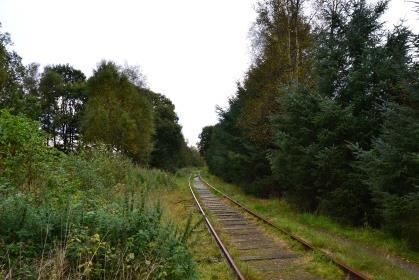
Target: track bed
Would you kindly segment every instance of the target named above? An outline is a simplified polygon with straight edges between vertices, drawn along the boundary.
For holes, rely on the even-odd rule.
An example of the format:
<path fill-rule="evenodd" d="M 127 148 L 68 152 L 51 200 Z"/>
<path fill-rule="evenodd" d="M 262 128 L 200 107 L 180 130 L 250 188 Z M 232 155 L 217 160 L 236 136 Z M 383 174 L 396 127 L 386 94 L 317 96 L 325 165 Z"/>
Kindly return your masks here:
<path fill-rule="evenodd" d="M 202 207 L 210 214 L 217 226 L 217 231 L 222 237 L 223 241 L 230 250 L 235 252 L 235 262 L 245 263 L 254 270 L 261 279 L 297 279 L 308 280 L 320 278 L 307 272 L 304 268 L 304 264 L 305 260 L 304 255 L 292 251 L 285 243 L 271 237 L 261 229 L 259 225 L 252 219 L 246 216 L 246 214 L 232 206 L 222 198 L 214 195 L 202 181 L 198 176 L 193 179 L 193 186 L 199 196 Z"/>

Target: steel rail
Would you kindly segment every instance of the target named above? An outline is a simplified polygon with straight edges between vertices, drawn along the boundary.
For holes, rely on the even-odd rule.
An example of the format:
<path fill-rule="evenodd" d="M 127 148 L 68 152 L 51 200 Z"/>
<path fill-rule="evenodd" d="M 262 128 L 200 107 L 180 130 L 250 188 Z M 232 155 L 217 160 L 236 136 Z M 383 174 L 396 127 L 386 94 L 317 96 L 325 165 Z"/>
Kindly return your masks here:
<path fill-rule="evenodd" d="M 245 280 L 244 276 L 242 274 L 235 263 L 233 259 L 229 253 L 227 249 L 216 232 L 214 228 L 210 222 L 197 197 L 194 191 L 193 190 L 191 183 L 191 177 L 193 176 L 190 176 L 188 181 L 190 190 L 192 194 L 196 204 L 200 211 L 210 232 L 214 238 L 221 251 L 225 257 L 229 265 L 239 280 Z"/>
<path fill-rule="evenodd" d="M 318 251 L 351 277 L 350 279 L 365 280 L 370 280 L 370 278 L 361 272 L 356 270 L 343 262 L 343 261 L 334 256 L 330 253 L 323 249 L 317 248 L 302 238 L 284 229 L 270 221 L 266 218 L 256 213 L 232 198 L 218 189 L 214 187 L 205 180 L 199 175 L 199 177 L 205 184 L 242 209 L 266 224 L 288 236 L 292 239 L 295 240 L 304 246 L 307 250 Z"/>

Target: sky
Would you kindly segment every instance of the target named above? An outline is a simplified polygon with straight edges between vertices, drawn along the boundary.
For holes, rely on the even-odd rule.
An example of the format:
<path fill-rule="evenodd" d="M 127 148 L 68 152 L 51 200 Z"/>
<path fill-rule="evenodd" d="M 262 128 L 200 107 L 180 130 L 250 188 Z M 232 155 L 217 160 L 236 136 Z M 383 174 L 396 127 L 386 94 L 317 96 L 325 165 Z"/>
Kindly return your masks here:
<path fill-rule="evenodd" d="M 14 44 L 13 49 L 22 57 L 25 64 L 36 62 L 43 66 L 54 64 L 68 63 L 81 70 L 89 77 L 100 61 L 104 59 L 114 61 L 118 64 L 140 66 L 142 72 L 147 78 L 147 84 L 151 90 L 166 95 L 175 105 L 185 137 L 190 145 L 196 145 L 202 127 L 217 123 L 217 116 L 215 110 L 216 105 L 226 107 L 229 97 L 235 93 L 237 81 L 241 80 L 251 62 L 251 53 L 248 32 L 256 16 L 254 8 L 256 0 L 89 0 L 0 0 L 0 19 L 2 30 L 10 33 Z M 413 13 L 413 4 L 403 0 L 392 0 L 388 11 L 383 19 L 389 27 L 404 19 L 414 32 L 419 33 L 419 14 Z"/>

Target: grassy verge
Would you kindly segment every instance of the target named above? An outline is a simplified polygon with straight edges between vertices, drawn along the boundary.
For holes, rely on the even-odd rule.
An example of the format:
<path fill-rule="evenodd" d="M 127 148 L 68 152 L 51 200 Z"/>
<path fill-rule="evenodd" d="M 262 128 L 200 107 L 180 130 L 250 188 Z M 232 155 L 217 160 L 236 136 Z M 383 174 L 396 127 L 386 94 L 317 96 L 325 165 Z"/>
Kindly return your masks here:
<path fill-rule="evenodd" d="M 315 252 L 306 251 L 301 244 L 283 235 L 278 236 L 278 232 L 262 223 L 249 214 L 242 212 L 243 215 L 250 221 L 260 225 L 259 229 L 278 243 L 283 245 L 291 251 L 299 254 L 302 256 L 296 264 L 299 270 L 303 270 L 319 277 L 322 279 L 343 279 L 344 276 L 341 270 L 340 270 L 327 259 Z M 259 272 L 244 262 L 238 262 L 240 269 L 246 277 L 246 279 L 264 279 L 267 277 L 263 273 Z M 293 279 L 294 275 L 293 268 L 288 272 L 285 269 L 282 273 L 283 277 L 288 278 L 285 274 L 290 273 L 289 279 Z M 240 253 L 231 248 L 231 255 L 237 260 Z M 216 219 L 212 219 L 216 228 L 220 228 L 220 225 L 216 221 Z M 222 239 L 228 243 L 229 237 L 222 235 Z M 232 208 L 237 208 L 235 204 L 231 204 Z M 251 253 L 257 255 L 257 250 Z M 237 209 L 241 212 L 243 211 Z M 216 195 L 220 194 L 215 193 Z"/>
<path fill-rule="evenodd" d="M 298 252 L 304 256 L 299 261 L 297 265 L 299 270 L 304 270 L 314 275 L 321 277 L 321 279 L 328 279 L 332 280 L 337 279 L 343 279 L 343 273 L 327 260 L 318 254 L 304 251 L 303 247 L 298 243 L 285 237 L 278 238 L 278 236 L 268 228 L 264 227 L 264 225 L 260 224 L 262 232 L 270 236 L 279 243 L 283 243 L 284 238 L 286 239 L 289 249 L 293 252 Z M 228 250 L 238 266 L 245 279 L 252 280 L 262 280 L 266 279 L 266 275 L 262 272 L 259 271 L 245 262 L 237 261 L 242 253 L 234 249 L 234 246 L 228 246 Z M 210 218 L 217 231 L 222 228 L 222 227 L 210 213 Z M 222 233 L 221 232 L 220 237 L 227 245 L 229 242 L 229 236 Z M 287 272 L 285 268 L 280 274 L 287 279 L 294 279 L 295 275 L 286 276 Z M 248 218 L 246 219 L 252 220 L 256 223 L 258 222 L 252 216 L 244 214 Z M 252 255 L 258 255 L 257 250 L 253 250 Z"/>
<path fill-rule="evenodd" d="M 380 231 L 374 230 L 370 228 L 354 228 L 342 226 L 325 217 L 318 216 L 306 213 L 299 213 L 284 201 L 276 198 L 268 199 L 262 199 L 247 195 L 238 187 L 224 182 L 218 178 L 204 171 L 200 174 L 216 187 L 230 195 L 235 199 L 246 205 L 251 209 L 263 215 L 280 226 L 304 238 L 317 247 L 330 251 L 350 265 L 368 274 L 374 279 L 390 280 L 391 279 L 419 279 L 416 275 L 402 268 L 395 262 L 407 259 L 411 263 L 419 263 L 419 253 L 409 250 L 405 244 L 401 241 L 393 238 Z M 321 259 L 321 255 L 315 257 Z"/>

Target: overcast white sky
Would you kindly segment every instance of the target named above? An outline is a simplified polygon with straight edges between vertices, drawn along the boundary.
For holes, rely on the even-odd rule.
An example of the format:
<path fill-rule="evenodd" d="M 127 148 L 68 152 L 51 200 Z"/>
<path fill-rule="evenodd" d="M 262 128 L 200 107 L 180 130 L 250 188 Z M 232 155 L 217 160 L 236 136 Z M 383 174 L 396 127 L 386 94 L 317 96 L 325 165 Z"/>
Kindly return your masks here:
<path fill-rule="evenodd" d="M 24 63 L 38 62 L 43 66 L 50 64 L 69 63 L 89 76 L 100 60 L 105 59 L 112 60 L 120 64 L 139 65 L 146 76 L 150 89 L 168 96 L 174 103 L 183 128 L 183 132 L 189 143 L 194 145 L 203 126 L 216 123 L 215 105 L 227 105 L 227 98 L 235 92 L 236 82 L 241 79 L 250 62 L 248 31 L 255 18 L 254 6 L 255 0 L 83 0 L 0 0 L 0 21 L 3 26 L 2 30 L 11 33 L 15 51 L 23 57 Z M 390 27 L 403 17 L 415 32 L 419 34 L 419 15 L 412 12 L 412 4 L 404 0 L 392 0 L 385 19 Z"/>

